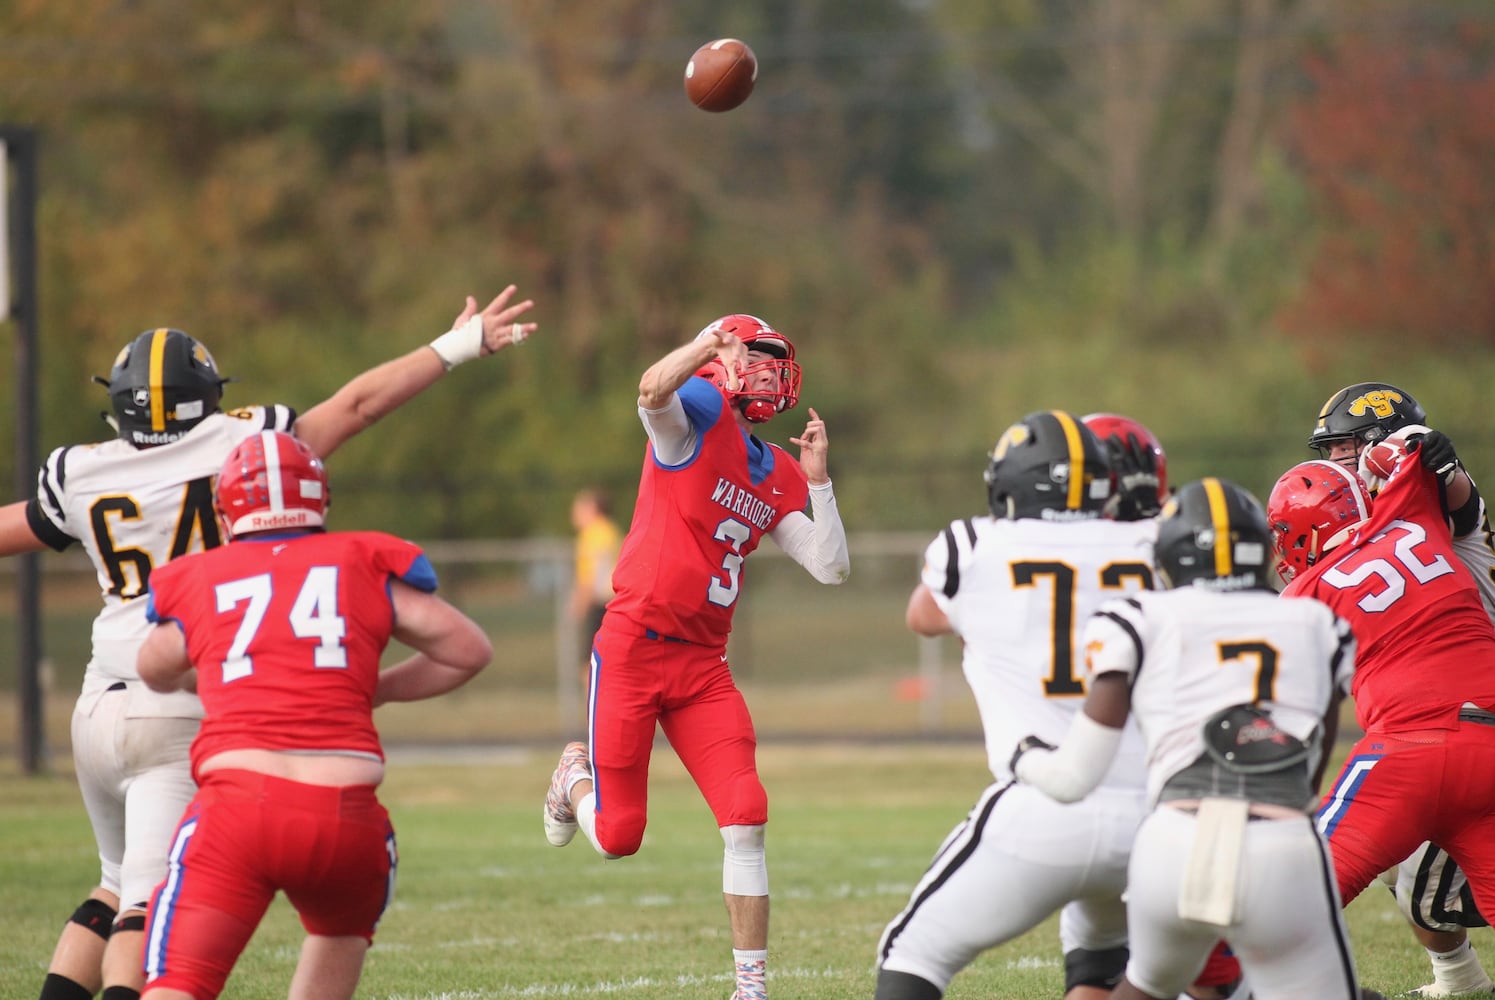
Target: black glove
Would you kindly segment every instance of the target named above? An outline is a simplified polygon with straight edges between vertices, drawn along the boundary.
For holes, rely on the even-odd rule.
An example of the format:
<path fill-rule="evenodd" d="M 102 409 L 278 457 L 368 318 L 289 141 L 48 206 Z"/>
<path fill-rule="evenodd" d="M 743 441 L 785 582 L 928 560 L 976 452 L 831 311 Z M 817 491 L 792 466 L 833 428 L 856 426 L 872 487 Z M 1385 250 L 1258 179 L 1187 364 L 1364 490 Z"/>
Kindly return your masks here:
<path fill-rule="evenodd" d="M 1018 761 L 1022 755 L 1032 749 L 1039 748 L 1052 751 L 1057 748 L 1053 745 L 1031 734 L 1022 738 L 1017 745 L 1009 762 L 1009 770 L 1016 779 Z"/>
<path fill-rule="evenodd" d="M 1413 438 L 1409 442 L 1409 446 L 1414 445 L 1419 457 L 1420 464 L 1440 478 L 1446 485 L 1451 483 L 1461 466 L 1453 444 L 1446 434 L 1435 430 Z"/>
<path fill-rule="evenodd" d="M 1117 434 L 1112 434 L 1105 441 L 1111 466 L 1116 482 L 1116 494 L 1108 501 L 1105 513 L 1114 520 L 1133 521 L 1156 516 L 1161 509 L 1160 482 L 1155 453 L 1134 434 L 1128 434 L 1124 442 Z"/>

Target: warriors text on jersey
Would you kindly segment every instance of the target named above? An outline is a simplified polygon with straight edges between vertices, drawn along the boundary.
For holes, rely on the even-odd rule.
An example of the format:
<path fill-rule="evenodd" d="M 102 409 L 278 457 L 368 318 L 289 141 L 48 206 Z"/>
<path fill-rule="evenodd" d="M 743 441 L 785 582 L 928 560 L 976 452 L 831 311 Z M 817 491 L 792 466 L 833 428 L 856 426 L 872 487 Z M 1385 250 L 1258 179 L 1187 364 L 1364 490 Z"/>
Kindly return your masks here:
<path fill-rule="evenodd" d="M 1366 730 L 1455 727 L 1459 708 L 1466 702 L 1495 708 L 1495 632 L 1469 571 L 1456 554 L 1440 501 L 1437 479 L 1415 462 L 1403 462 L 1376 498 L 1370 520 L 1345 542 L 1291 582 L 1283 594 L 1317 597 L 1351 622 L 1360 643 L 1353 690 L 1359 724 Z"/>
<path fill-rule="evenodd" d="M 613 578 L 615 595 L 607 610 L 663 636 L 714 646 L 725 645 L 743 583 L 744 561 L 787 512 L 804 510 L 808 501 L 807 477 L 792 455 L 739 429 L 720 390 L 704 379 L 691 378 L 678 393 L 699 434 L 696 454 L 679 466 L 661 466 L 650 447 L 644 461 L 636 507 Z"/>
<path fill-rule="evenodd" d="M 152 571 L 175 557 L 219 545 L 221 540 L 213 506 L 213 481 L 227 455 L 238 443 L 263 430 L 290 430 L 296 414 L 286 406 L 246 408 L 209 415 L 177 442 L 140 450 L 122 440 L 60 448 L 51 453 L 40 471 L 37 494 L 27 507 L 28 524 L 37 537 L 58 551 L 81 541 L 98 575 L 105 605 L 93 624 L 92 655 L 85 678 L 84 691 L 99 690 L 117 681 L 136 681 L 136 653 L 148 630 L 143 601 Z M 136 714 L 201 715 L 196 699 L 183 691 L 162 696 L 139 685 L 130 693 Z"/>
<path fill-rule="evenodd" d="M 952 522 L 927 548 L 921 579 L 964 643 L 963 671 L 976 699 L 984 730 L 992 774 L 1005 779 L 1012 748 L 1028 733 L 1057 744 L 1063 739 L 1086 691 L 1078 636 L 1086 620 L 1106 599 L 1153 586 L 1152 545 L 1156 530 L 1153 521 L 1124 522 L 1105 520 L 1065 522 L 981 517 Z M 1134 726 L 1130 726 L 1108 780 L 1140 787 L 1143 749 Z"/>
<path fill-rule="evenodd" d="M 182 626 L 206 716 L 192 750 L 194 771 L 204 760 L 221 751 L 246 748 L 357 753 L 383 759 L 371 712 L 381 656 L 395 625 L 388 583 L 393 577 L 426 592 L 435 591 L 436 577 L 427 559 L 415 544 L 378 532 L 313 533 L 257 536 L 157 568 L 146 613 L 151 621 L 174 620 Z"/>
<path fill-rule="evenodd" d="M 1108 602 L 1084 629 L 1087 678 L 1118 671 L 1132 679 L 1131 713 L 1140 726 L 1148 751 L 1148 796 L 1153 802 L 1168 779 L 1196 761 L 1205 751 L 1203 728 L 1206 719 L 1230 706 L 1254 703 L 1269 711 L 1277 727 L 1306 742 L 1320 724 L 1336 690 L 1347 690 L 1354 667 L 1355 639 L 1348 625 L 1319 600 L 1283 599 L 1269 592 L 1220 593 L 1202 588 L 1187 587 L 1166 591 L 1141 593 Z"/>

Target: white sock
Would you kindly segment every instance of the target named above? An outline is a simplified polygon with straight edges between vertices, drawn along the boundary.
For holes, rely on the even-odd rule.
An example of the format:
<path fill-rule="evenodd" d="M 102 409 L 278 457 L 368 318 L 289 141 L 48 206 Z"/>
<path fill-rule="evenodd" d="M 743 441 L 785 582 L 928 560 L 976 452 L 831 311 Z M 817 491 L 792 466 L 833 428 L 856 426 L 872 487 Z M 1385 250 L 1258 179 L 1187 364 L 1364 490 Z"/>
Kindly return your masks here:
<path fill-rule="evenodd" d="M 766 950 L 745 950 L 733 949 L 735 972 L 736 996 L 748 1000 L 759 1000 L 766 997 Z"/>
<path fill-rule="evenodd" d="M 596 851 L 604 857 L 610 859 L 615 859 L 620 856 L 609 853 L 598 843 L 595 831 L 596 818 L 595 807 L 595 792 L 588 792 L 575 804 L 575 811 L 579 828 L 586 836 Z"/>
<path fill-rule="evenodd" d="M 1464 991 L 1479 986 L 1488 978 L 1467 938 L 1457 947 L 1447 952 L 1435 952 L 1428 949 L 1434 978 L 1434 984 L 1455 991 Z"/>

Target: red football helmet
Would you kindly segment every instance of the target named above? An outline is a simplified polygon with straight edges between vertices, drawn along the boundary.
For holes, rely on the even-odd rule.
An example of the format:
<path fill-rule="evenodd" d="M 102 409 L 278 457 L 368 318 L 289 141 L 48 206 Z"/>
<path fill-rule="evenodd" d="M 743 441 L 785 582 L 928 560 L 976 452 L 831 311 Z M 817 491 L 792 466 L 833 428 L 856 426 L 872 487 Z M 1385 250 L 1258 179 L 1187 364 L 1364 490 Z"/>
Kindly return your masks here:
<path fill-rule="evenodd" d="M 726 330 L 742 340 L 750 350 L 771 355 L 771 359 L 749 363 L 739 374 L 739 390 L 729 390 L 726 368 L 720 359 L 714 359 L 695 373 L 716 385 L 730 401 L 739 407 L 751 423 L 762 423 L 797 404 L 801 385 L 801 369 L 795 359 L 795 348 L 790 340 L 761 319 L 747 314 L 734 314 L 719 318 L 701 331 Z M 747 386 L 754 375 L 767 371 L 774 372 L 777 382 L 777 390 L 749 390 Z"/>
<path fill-rule="evenodd" d="M 215 506 L 230 537 L 252 532 L 322 526 L 331 496 L 323 462 L 306 444 L 290 434 L 277 431 L 264 431 L 241 442 L 228 456 L 219 474 L 215 496 Z"/>
<path fill-rule="evenodd" d="M 1082 416 L 1081 421 L 1103 442 L 1114 433 L 1124 442 L 1129 434 L 1135 435 L 1143 446 L 1151 450 L 1155 458 L 1159 485 L 1158 493 L 1160 499 L 1166 499 L 1168 494 L 1166 454 L 1159 440 L 1145 425 L 1131 418 L 1113 413 L 1100 412 Z"/>
<path fill-rule="evenodd" d="M 1267 514 L 1278 562 L 1277 570 L 1284 583 L 1290 582 L 1295 575 L 1313 566 L 1323 552 L 1344 540 L 1347 531 L 1370 517 L 1372 500 L 1370 492 L 1356 473 L 1328 460 L 1312 460 L 1301 463 L 1284 473 L 1272 490 L 1267 505 Z"/>

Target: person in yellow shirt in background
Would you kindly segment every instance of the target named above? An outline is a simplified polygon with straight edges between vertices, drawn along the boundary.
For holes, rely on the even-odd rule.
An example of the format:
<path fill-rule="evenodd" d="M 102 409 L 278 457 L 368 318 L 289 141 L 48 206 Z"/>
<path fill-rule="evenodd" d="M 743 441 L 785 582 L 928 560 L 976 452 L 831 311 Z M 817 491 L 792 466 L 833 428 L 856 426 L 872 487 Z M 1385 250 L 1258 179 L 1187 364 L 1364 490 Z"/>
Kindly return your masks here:
<path fill-rule="evenodd" d="M 582 630 L 589 659 L 593 638 L 600 627 L 607 603 L 613 595 L 611 579 L 621 545 L 621 532 L 610 514 L 608 498 L 598 489 L 583 489 L 575 495 L 571 508 L 571 523 L 576 532 L 574 579 L 569 609 L 571 617 Z M 588 695 L 590 670 L 587 663 L 582 663 L 582 691 Z"/>

